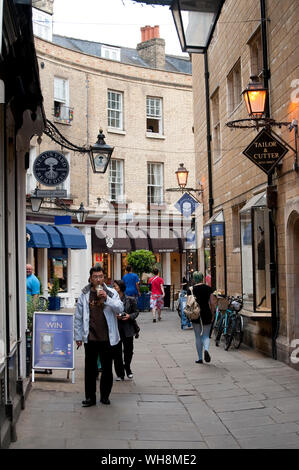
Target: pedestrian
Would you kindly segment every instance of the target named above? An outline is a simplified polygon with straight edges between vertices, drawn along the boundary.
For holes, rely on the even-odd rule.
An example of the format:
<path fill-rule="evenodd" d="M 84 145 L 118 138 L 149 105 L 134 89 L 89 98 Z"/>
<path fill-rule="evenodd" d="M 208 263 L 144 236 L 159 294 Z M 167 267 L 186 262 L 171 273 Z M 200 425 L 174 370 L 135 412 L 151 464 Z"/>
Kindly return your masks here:
<path fill-rule="evenodd" d="M 193 293 L 200 307 L 200 318 L 192 321 L 192 324 L 195 335 L 197 354 L 198 352 L 198 360 L 195 362 L 202 365 L 203 361 L 203 350 L 204 352 L 204 359 L 208 364 L 211 360 L 211 357 L 209 353 L 209 346 L 210 340 L 209 335 L 211 326 L 215 313 L 217 300 L 213 293 L 212 288 L 203 282 L 204 277 L 202 273 L 195 271 L 193 274 L 193 279 L 194 283 L 193 288 Z M 186 295 L 192 295 L 189 288 Z"/>
<path fill-rule="evenodd" d="M 131 363 L 133 355 L 134 343 L 134 336 L 139 333 L 140 329 L 137 324 L 136 319 L 139 314 L 135 297 L 127 296 L 125 293 L 126 287 L 124 281 L 120 280 L 114 281 L 114 288 L 118 293 L 124 305 L 124 313 L 118 316 L 118 324 L 120 336 L 120 342 L 115 347 L 114 365 L 117 378 L 116 379 L 117 381 L 124 380 L 125 371 L 129 379 L 133 379 L 133 374 L 131 368 Z"/>
<path fill-rule="evenodd" d="M 106 405 L 110 404 L 109 396 L 112 389 L 113 381 L 112 365 L 113 357 L 113 348 L 120 340 L 116 316 L 123 311 L 123 304 L 119 297 L 118 293 L 112 288 L 108 288 L 104 282 L 104 269 L 100 266 L 96 266 L 90 269 L 89 284 L 83 289 L 76 306 L 74 325 L 75 339 L 78 349 L 84 342 L 85 354 L 85 400 L 81 402 L 83 407 L 88 407 L 96 404 L 96 392 L 97 360 L 99 354 L 102 371 L 100 382 L 100 402 Z"/>
<path fill-rule="evenodd" d="M 138 276 L 137 274 L 132 272 L 132 267 L 131 265 L 127 265 L 126 269 L 127 273 L 123 276 L 122 280 L 124 281 L 126 288 L 125 294 L 128 296 L 134 296 L 136 299 L 136 303 L 140 294 L 139 285 L 140 281 Z"/>
<path fill-rule="evenodd" d="M 161 321 L 161 309 L 163 308 L 164 304 L 165 291 L 164 290 L 164 283 L 163 279 L 159 275 L 159 271 L 156 267 L 153 271 L 154 277 L 149 279 L 149 284 L 151 287 L 151 291 L 150 306 L 152 310 L 153 318 L 153 322 L 156 323 L 156 311 L 158 314 L 158 320 Z"/>
<path fill-rule="evenodd" d="M 28 264 L 26 264 L 26 273 L 27 279 L 26 277 L 27 293 L 27 301 L 29 301 L 29 299 L 33 299 L 35 301 L 37 300 L 40 294 L 40 282 L 37 277 L 33 274 L 33 269 L 32 265 Z"/>

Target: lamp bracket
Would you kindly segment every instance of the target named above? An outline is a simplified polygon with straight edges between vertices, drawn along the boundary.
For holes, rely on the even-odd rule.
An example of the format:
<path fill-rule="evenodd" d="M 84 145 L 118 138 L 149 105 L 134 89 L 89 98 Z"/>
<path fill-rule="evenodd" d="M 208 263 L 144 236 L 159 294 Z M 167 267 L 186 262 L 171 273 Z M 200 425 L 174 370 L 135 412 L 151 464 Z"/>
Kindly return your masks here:
<path fill-rule="evenodd" d="M 290 126 L 291 122 L 278 122 L 271 118 L 264 118 L 260 117 L 262 118 L 250 118 L 231 121 L 227 122 L 226 125 L 227 126 L 231 128 L 239 128 L 243 129 L 250 128 L 254 128 L 258 130 L 263 127 L 270 128 L 276 126 L 280 128 L 283 126 Z"/>
<path fill-rule="evenodd" d="M 81 147 L 76 145 L 71 142 L 65 137 L 63 135 L 57 128 L 50 120 L 46 119 L 46 126 L 44 130 L 44 134 L 46 134 L 50 139 L 54 141 L 62 147 L 67 149 L 70 150 L 81 153 L 87 153 L 90 151 L 90 147 Z"/>
<path fill-rule="evenodd" d="M 166 191 L 169 192 L 176 192 L 187 193 L 195 199 L 198 203 L 202 203 L 201 199 L 200 201 L 194 194 L 191 193 L 196 193 L 201 194 L 203 193 L 203 189 L 188 188 L 184 187 L 186 188 L 167 188 Z"/>

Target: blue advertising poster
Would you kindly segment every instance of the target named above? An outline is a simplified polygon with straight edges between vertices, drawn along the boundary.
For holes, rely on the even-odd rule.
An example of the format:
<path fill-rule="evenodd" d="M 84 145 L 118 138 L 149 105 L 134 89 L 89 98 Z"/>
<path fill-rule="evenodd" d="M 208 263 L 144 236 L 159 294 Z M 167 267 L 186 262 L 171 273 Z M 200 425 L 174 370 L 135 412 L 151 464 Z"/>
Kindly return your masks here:
<path fill-rule="evenodd" d="M 33 325 L 33 354 L 32 365 L 33 369 L 74 369 L 74 325 L 73 314 L 63 313 L 56 313 L 34 312 Z"/>

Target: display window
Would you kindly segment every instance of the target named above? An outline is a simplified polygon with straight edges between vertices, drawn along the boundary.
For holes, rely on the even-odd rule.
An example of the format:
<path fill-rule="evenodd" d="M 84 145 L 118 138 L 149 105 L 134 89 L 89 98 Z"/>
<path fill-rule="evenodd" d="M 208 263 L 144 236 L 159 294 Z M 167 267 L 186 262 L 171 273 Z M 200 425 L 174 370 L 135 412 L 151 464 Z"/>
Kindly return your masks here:
<path fill-rule="evenodd" d="M 205 282 L 213 288 L 226 295 L 227 288 L 226 265 L 226 255 L 225 232 L 225 226 L 223 214 L 222 210 L 211 217 L 204 227 L 204 248 L 205 270 Z M 215 285 L 212 285 L 212 279 L 214 279 Z"/>
<path fill-rule="evenodd" d="M 99 264 L 103 267 L 105 274 L 105 282 L 109 285 L 111 284 L 113 277 L 113 257 L 111 254 L 107 253 L 93 253 L 93 266 L 97 265 L 95 264 Z"/>
<path fill-rule="evenodd" d="M 57 277 L 59 281 L 60 291 L 58 292 L 62 293 L 67 292 L 68 288 L 68 249 L 52 249 L 48 248 L 48 289 L 50 290 L 53 284 L 54 277 Z"/>
<path fill-rule="evenodd" d="M 266 192 L 252 197 L 240 211 L 242 270 L 242 287 L 244 299 L 244 307 L 255 312 L 271 312 L 270 267 L 269 230 L 269 210 L 266 206 Z"/>

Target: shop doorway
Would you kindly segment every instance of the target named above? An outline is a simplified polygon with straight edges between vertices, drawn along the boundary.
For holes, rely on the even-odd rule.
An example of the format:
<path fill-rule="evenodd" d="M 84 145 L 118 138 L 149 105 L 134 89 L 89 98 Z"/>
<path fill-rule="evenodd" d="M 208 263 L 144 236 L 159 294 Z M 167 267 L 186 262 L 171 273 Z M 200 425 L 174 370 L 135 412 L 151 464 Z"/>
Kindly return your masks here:
<path fill-rule="evenodd" d="M 290 342 L 295 339 L 299 339 L 299 288 L 298 290 L 299 282 L 299 214 L 297 211 L 293 211 L 289 217 L 287 229 L 287 275 L 286 279 L 287 293 L 288 328 L 288 337 Z"/>
<path fill-rule="evenodd" d="M 180 258 L 180 254 L 178 253 L 171 253 L 171 284 L 174 285 L 176 290 L 180 290 L 181 284 L 181 275 Z"/>

